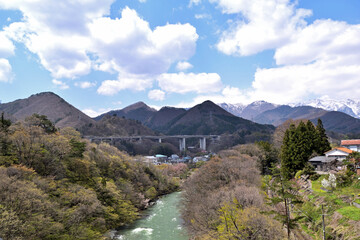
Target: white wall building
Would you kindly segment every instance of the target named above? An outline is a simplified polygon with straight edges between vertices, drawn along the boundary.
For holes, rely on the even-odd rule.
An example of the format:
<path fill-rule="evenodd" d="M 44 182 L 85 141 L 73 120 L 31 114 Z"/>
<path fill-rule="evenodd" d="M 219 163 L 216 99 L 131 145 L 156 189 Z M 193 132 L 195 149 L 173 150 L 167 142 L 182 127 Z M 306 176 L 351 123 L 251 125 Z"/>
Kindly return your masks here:
<path fill-rule="evenodd" d="M 341 142 L 341 146 L 345 147 L 353 151 L 355 151 L 360 152 L 360 139 L 354 139 L 352 140 L 342 140 Z"/>

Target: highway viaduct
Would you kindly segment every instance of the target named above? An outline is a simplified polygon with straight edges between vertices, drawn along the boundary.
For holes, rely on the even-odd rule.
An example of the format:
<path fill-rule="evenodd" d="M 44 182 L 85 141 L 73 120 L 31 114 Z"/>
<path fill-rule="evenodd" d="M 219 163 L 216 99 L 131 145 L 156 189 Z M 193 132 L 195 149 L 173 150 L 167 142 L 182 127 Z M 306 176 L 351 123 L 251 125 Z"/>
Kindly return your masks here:
<path fill-rule="evenodd" d="M 186 139 L 191 138 L 198 138 L 199 140 L 200 145 L 200 149 L 205 150 L 206 150 L 206 140 L 209 139 L 213 141 L 217 141 L 221 139 L 219 135 L 162 135 L 158 136 L 111 136 L 107 137 L 93 136 L 84 136 L 84 138 L 89 140 L 92 142 L 109 142 L 113 143 L 117 140 L 136 140 L 140 141 L 143 139 L 152 139 L 157 140 L 160 144 L 164 138 L 165 139 L 174 138 L 179 139 L 179 150 L 182 151 L 186 149 Z"/>

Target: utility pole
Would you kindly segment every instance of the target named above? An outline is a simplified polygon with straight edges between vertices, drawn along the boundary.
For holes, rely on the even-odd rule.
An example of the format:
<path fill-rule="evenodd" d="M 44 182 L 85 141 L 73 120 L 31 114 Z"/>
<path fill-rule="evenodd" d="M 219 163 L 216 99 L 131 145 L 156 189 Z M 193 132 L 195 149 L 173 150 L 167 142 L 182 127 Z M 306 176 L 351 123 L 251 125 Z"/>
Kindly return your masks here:
<path fill-rule="evenodd" d="M 322 204 L 322 218 L 323 232 L 323 240 L 326 240 L 325 223 L 325 218 L 323 206 Z"/>

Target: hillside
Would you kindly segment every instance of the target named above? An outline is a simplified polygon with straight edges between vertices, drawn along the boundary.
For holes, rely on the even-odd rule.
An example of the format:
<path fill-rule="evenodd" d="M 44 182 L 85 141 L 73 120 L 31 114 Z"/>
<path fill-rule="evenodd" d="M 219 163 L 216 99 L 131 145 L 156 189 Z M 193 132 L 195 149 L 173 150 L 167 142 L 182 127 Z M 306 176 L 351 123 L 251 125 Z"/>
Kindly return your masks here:
<path fill-rule="evenodd" d="M 17 120 L 23 120 L 27 117 L 35 113 L 42 115 L 46 115 L 58 128 L 68 127 L 72 127 L 79 130 L 83 135 L 104 136 L 111 136 L 115 135 L 119 136 L 140 135 L 154 135 L 155 133 L 150 129 L 142 125 L 139 121 L 117 117 L 111 115 L 104 117 L 99 121 L 95 121 L 57 95 L 51 92 L 45 92 L 30 96 L 29 98 L 17 100 L 13 102 L 1 104 L 0 107 L 0 112 L 4 112 L 6 117 L 14 121 Z M 131 109 L 130 105 L 125 111 L 134 115 L 136 111 L 141 112 L 141 109 L 147 108 L 140 104 L 134 104 Z"/>
<path fill-rule="evenodd" d="M 27 117 L 35 113 L 42 115 L 46 115 L 51 121 L 55 123 L 56 127 L 62 128 L 68 126 L 80 129 L 79 128 L 85 125 L 93 124 L 96 122 L 85 114 L 73 106 L 57 95 L 51 92 L 45 92 L 41 93 L 35 94 L 25 99 L 21 99 L 8 103 L 0 104 L 0 112 L 4 112 L 11 115 L 18 120 L 23 120 Z"/>
<path fill-rule="evenodd" d="M 162 127 L 167 126 L 167 124 L 177 117 L 181 115 L 186 113 L 186 110 L 181 108 L 167 107 L 163 107 L 158 111 L 153 114 L 145 123 L 145 125 L 155 130 L 162 130 Z"/>
<path fill-rule="evenodd" d="M 224 133 L 232 134 L 237 131 L 242 130 L 250 132 L 261 131 L 266 131 L 264 132 L 272 131 L 272 126 L 267 126 L 258 124 L 235 116 L 210 101 L 206 101 L 201 104 L 197 105 L 180 115 L 175 118 L 171 121 L 165 126 L 163 125 L 164 133 L 171 134 L 226 134 Z"/>
<path fill-rule="evenodd" d="M 322 120 L 325 129 L 329 131 L 334 131 L 334 132 L 346 134 L 351 133 L 360 133 L 360 119 L 355 118 L 348 115 L 344 113 L 335 111 L 331 111 L 333 112 L 327 112 L 319 118 Z M 317 121 L 317 117 L 316 119 L 310 119 L 311 121 L 315 123 Z"/>
<path fill-rule="evenodd" d="M 100 120 L 91 125 L 87 125 L 83 126 L 80 130 L 83 135 L 90 136 L 125 136 L 146 135 L 157 135 L 152 130 L 147 127 L 143 126 L 139 121 L 130 119 L 126 119 L 116 116 L 106 115 Z"/>
<path fill-rule="evenodd" d="M 297 120 L 298 119 L 316 119 L 328 112 L 325 110 L 308 106 L 295 107 L 291 107 L 286 105 L 284 105 L 274 109 L 266 111 L 260 114 L 254 118 L 254 121 L 258 123 L 265 124 L 271 124 L 277 126 L 289 119 Z"/>
<path fill-rule="evenodd" d="M 149 119 L 153 114 L 157 112 L 155 109 L 151 108 L 148 106 L 143 102 L 138 102 L 136 103 L 131 105 L 124 108 L 120 110 L 114 110 L 103 114 L 93 119 L 97 120 L 95 121 L 101 120 L 104 116 L 108 115 L 122 117 L 129 119 L 137 120 L 143 123 Z"/>

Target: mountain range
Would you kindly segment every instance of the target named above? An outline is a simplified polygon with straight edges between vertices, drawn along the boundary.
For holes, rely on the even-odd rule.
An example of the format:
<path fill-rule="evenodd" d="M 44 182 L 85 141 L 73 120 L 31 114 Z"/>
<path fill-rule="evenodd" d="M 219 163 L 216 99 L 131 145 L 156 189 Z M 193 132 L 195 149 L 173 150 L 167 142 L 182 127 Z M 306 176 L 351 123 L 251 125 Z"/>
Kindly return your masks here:
<path fill-rule="evenodd" d="M 288 105 L 278 105 L 262 101 L 257 101 L 248 105 L 223 103 L 217 105 L 209 100 L 188 109 L 169 107 L 164 107 L 157 111 L 142 102 L 138 102 L 122 109 L 108 112 L 92 119 L 57 95 L 50 92 L 45 92 L 33 95 L 25 99 L 21 99 L 8 103 L 0 104 L 0 112 L 5 112 L 6 116 L 12 119 L 23 120 L 34 113 L 45 115 L 59 127 L 71 126 L 81 131 L 83 135 L 107 136 L 112 135 L 150 135 L 161 134 L 222 134 L 226 133 L 233 134 L 251 134 L 255 132 L 267 134 L 273 131 L 272 125 L 277 126 L 289 119 L 308 119 L 316 123 L 318 118 L 322 119 L 324 126 L 327 130 L 344 134 L 360 132 L 360 119 L 355 118 L 360 111 L 359 102 L 348 100 L 338 103 L 331 101 L 326 104 L 325 100 Z M 328 111 L 334 108 L 340 111 Z M 313 107 L 320 105 L 324 108 Z"/>
<path fill-rule="evenodd" d="M 340 101 L 330 100 L 314 100 L 309 102 L 287 105 L 278 105 L 262 101 L 257 101 L 248 105 L 232 104 L 226 104 L 222 103 L 218 105 L 238 116 L 261 124 L 270 124 L 277 126 L 289 119 L 297 120 L 300 119 L 308 119 L 315 123 L 319 117 L 321 119 L 326 130 L 344 134 L 353 133 L 360 133 L 360 120 L 358 115 L 360 111 L 360 102 L 353 100 Z"/>

